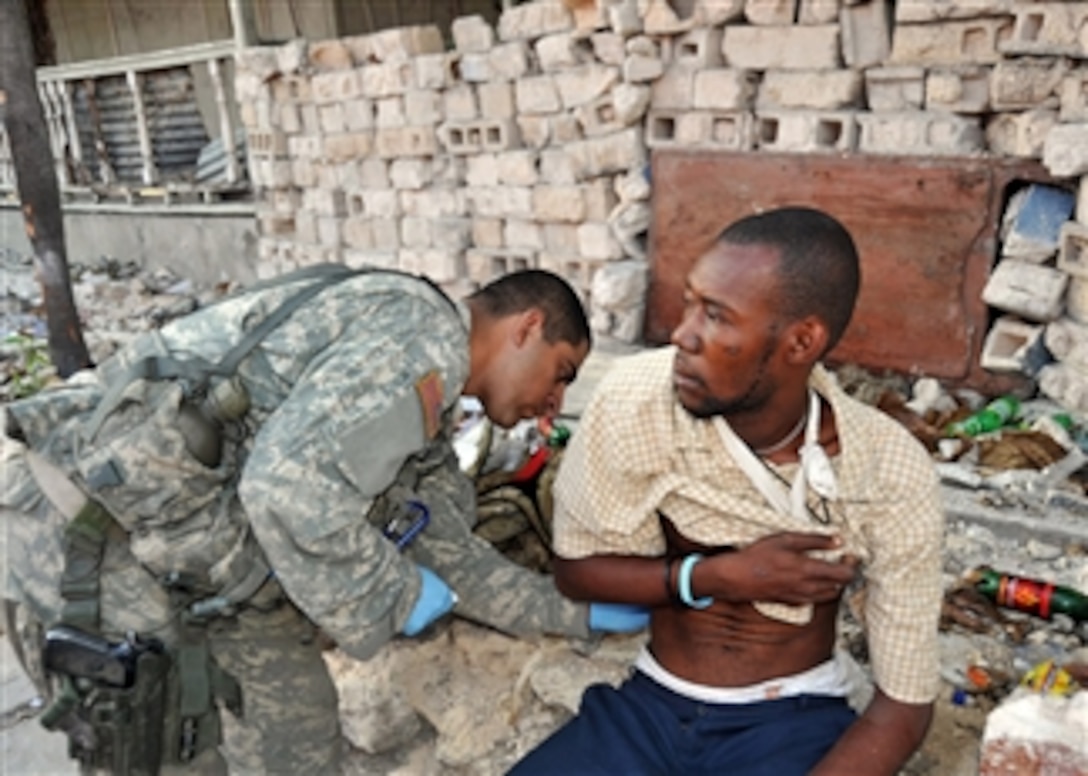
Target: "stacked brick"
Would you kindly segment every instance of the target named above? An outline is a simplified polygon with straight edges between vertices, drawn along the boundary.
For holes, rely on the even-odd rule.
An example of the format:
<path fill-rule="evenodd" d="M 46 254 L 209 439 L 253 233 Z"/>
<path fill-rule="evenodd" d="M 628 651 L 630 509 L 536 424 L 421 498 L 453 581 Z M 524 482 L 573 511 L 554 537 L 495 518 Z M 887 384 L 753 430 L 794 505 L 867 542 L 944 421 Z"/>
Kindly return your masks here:
<path fill-rule="evenodd" d="M 455 19 L 449 51 L 433 26 L 390 30 L 361 37 L 246 51 L 240 56 L 237 79 L 260 204 L 260 254 L 266 275 L 322 259 L 375 264 L 426 273 L 458 293 L 513 268 L 546 267 L 567 276 L 589 300 L 595 330 L 627 339 L 638 339 L 645 286 L 649 188 L 644 175 L 649 151 L 656 148 L 691 148 L 754 152 L 895 154 L 920 156 L 991 154 L 1040 160 L 1080 198 L 1064 241 L 1081 245 L 1078 228 L 1088 225 L 1088 2 L 1034 2 L 1025 0 L 630 0 L 535 0 L 505 9 L 494 28 L 478 16 Z M 1083 320 L 1088 298 L 1083 268 L 1071 247 L 1036 265 L 1067 277 L 1055 318 L 1028 324 Z"/>

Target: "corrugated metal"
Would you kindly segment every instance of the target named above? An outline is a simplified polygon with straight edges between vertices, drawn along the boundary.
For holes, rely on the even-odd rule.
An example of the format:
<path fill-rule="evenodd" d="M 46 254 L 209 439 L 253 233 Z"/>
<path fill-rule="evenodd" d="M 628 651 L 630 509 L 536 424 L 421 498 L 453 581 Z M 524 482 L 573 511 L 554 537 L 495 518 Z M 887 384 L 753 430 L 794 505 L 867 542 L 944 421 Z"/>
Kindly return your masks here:
<path fill-rule="evenodd" d="M 75 169 L 75 181 L 83 183 L 143 183 L 144 160 L 141 155 L 134 98 L 125 76 L 118 75 L 74 82 L 72 100 L 83 156 L 82 169 Z M 188 65 L 141 74 L 141 90 L 154 163 L 160 182 L 187 182 L 192 180 L 201 150 L 210 140 L 196 103 L 193 80 Z"/>

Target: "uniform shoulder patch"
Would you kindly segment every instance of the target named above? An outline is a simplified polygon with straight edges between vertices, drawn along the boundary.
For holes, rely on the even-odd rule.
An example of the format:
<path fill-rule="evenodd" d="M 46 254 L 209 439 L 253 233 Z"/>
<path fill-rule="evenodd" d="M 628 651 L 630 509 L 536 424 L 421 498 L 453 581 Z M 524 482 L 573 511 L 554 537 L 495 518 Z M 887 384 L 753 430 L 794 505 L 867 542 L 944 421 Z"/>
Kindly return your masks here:
<path fill-rule="evenodd" d="M 438 370 L 431 370 L 415 383 L 415 388 L 419 398 L 422 411 L 424 431 L 428 439 L 433 439 L 439 431 L 444 402 L 444 394 L 442 378 Z"/>

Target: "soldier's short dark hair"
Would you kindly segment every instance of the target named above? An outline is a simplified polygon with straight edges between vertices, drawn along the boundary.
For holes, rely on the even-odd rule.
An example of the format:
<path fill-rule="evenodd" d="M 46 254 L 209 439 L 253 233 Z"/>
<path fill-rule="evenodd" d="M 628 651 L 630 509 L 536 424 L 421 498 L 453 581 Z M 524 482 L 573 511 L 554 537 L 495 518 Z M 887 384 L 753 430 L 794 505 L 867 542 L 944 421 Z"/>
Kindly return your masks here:
<path fill-rule="evenodd" d="M 475 292 L 470 296 L 483 312 L 492 317 L 498 318 L 523 312 L 533 308 L 540 309 L 544 315 L 543 335 L 550 344 L 561 341 L 577 346 L 583 343 L 591 343 L 591 334 L 585 310 L 578 297 L 567 281 L 555 274 L 544 270 L 530 269 L 516 271 L 498 278 Z"/>
<path fill-rule="evenodd" d="M 795 320 L 814 314 L 827 324 L 829 331 L 828 351 L 839 341 L 853 314 L 860 286 L 860 269 L 857 248 L 850 234 L 840 222 L 825 212 L 805 207 L 786 207 L 742 218 L 724 229 L 718 237 L 718 243 L 738 245 L 767 245 L 779 248 L 778 278 L 782 314 L 785 319 Z"/>

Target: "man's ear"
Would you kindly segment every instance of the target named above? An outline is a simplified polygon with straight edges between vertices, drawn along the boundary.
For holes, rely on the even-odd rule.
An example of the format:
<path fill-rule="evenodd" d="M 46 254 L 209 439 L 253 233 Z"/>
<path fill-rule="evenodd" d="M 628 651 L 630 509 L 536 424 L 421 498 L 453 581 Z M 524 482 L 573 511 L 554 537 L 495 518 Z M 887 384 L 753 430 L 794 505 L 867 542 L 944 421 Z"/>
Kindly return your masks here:
<path fill-rule="evenodd" d="M 514 340 L 516 345 L 520 347 L 526 343 L 535 329 L 542 329 L 544 320 L 543 312 L 537 308 L 531 308 L 518 314 L 517 315 L 517 321 L 514 330 Z"/>
<path fill-rule="evenodd" d="M 791 323 L 787 330 L 785 339 L 786 349 L 785 355 L 788 363 L 796 365 L 810 365 L 816 363 L 823 355 L 829 341 L 830 334 L 826 323 L 816 316 L 810 315 L 803 319 Z"/>

